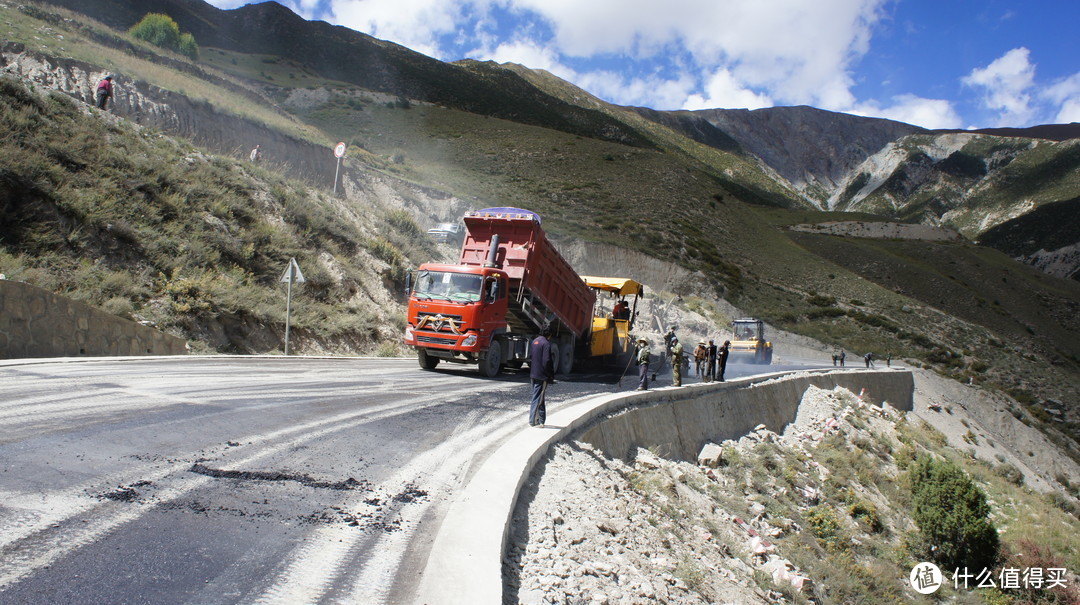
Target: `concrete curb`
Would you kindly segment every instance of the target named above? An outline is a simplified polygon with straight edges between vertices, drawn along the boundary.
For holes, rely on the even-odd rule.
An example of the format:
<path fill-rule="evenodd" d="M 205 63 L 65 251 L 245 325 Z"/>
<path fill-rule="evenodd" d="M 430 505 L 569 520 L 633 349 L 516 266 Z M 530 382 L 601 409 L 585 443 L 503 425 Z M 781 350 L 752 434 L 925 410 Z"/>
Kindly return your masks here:
<path fill-rule="evenodd" d="M 638 408 L 697 397 L 702 395 L 742 389 L 761 383 L 803 373 L 780 372 L 720 383 L 701 383 L 679 387 L 664 387 L 642 392 L 616 393 L 590 397 L 549 416 L 544 428 L 522 427 L 522 431 L 505 443 L 485 461 L 457 499 L 451 504 L 436 536 L 418 590 L 417 602 L 432 605 L 470 605 L 501 604 L 503 596 L 502 561 L 513 525 L 513 513 L 522 487 L 552 445 L 570 438 L 599 419 L 623 409 Z M 829 374 L 833 369 L 805 371 L 809 374 Z M 862 371 L 853 369 L 839 372 L 850 375 Z"/>

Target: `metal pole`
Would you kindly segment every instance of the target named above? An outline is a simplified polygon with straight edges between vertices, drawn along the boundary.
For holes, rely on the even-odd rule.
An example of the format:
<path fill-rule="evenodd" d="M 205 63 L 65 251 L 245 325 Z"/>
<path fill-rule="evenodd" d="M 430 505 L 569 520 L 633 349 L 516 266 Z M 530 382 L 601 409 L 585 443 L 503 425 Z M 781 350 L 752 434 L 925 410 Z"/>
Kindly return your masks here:
<path fill-rule="evenodd" d="M 287 306 L 286 321 L 285 344 L 284 354 L 286 357 L 289 353 L 290 313 L 291 315 L 291 290 L 295 275 L 290 264 L 289 271 L 289 278 L 287 290 Z"/>
<path fill-rule="evenodd" d="M 339 178 L 340 169 L 342 161 L 342 158 L 338 157 L 337 162 L 335 173 L 333 190 L 333 194 L 336 195 L 338 182 Z"/>

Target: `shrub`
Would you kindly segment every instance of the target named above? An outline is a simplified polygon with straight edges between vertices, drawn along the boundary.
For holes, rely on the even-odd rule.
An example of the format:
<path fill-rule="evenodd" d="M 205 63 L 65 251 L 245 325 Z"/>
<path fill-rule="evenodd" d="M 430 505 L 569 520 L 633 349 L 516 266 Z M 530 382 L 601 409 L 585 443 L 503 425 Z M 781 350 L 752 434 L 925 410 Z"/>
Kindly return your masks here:
<path fill-rule="evenodd" d="M 1015 466 L 1008 463 L 1004 463 L 994 468 L 995 473 L 1014 485 L 1018 486 L 1022 486 L 1025 480 L 1023 472 Z"/>
<path fill-rule="evenodd" d="M 859 500 L 849 506 L 848 513 L 851 517 L 864 521 L 872 533 L 879 533 L 883 531 L 884 527 L 877 509 L 872 503 L 863 500 Z"/>
<path fill-rule="evenodd" d="M 1039 569 L 1062 569 L 1067 567 L 1064 560 L 1053 553 L 1049 547 L 1044 547 L 1029 539 L 1020 539 L 1014 544 L 1009 544 L 1004 555 L 1004 567 L 1018 570 Z M 1038 604 L 1042 603 L 1076 605 L 1080 604 L 1080 589 L 1067 583 L 1049 588 L 1045 586 L 1028 585 L 1021 580 L 1016 588 L 1010 588 L 1009 592 L 1015 599 L 1016 603 Z"/>
<path fill-rule="evenodd" d="M 992 567 L 998 557 L 999 541 L 997 530 L 988 517 L 990 510 L 985 494 L 960 467 L 951 462 L 938 461 L 927 454 L 918 459 L 910 469 L 910 485 L 912 497 L 913 517 L 928 545 L 935 547 L 931 555 L 936 562 L 949 569 L 963 567 L 979 569 Z"/>
<path fill-rule="evenodd" d="M 833 551 L 839 550 L 845 541 L 841 533 L 841 525 L 832 507 L 826 504 L 822 504 L 811 508 L 804 513 L 804 517 L 808 524 L 814 536 L 818 538 L 828 550 Z"/>
<path fill-rule="evenodd" d="M 177 23 L 168 15 L 157 13 L 149 13 L 128 31 L 134 38 L 142 40 L 159 47 L 175 51 L 194 60 L 198 60 L 199 50 L 192 34 L 188 33 L 181 34 Z"/>

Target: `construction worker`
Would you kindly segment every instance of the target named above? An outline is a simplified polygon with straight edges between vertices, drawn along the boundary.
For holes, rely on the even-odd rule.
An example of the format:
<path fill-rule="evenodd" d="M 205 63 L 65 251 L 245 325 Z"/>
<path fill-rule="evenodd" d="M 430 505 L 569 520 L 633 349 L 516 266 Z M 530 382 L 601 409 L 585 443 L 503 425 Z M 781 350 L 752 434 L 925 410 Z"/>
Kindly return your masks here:
<path fill-rule="evenodd" d="M 720 383 L 725 381 L 724 374 L 725 376 L 726 366 L 730 350 L 730 340 L 725 340 L 723 344 L 719 349 L 717 353 L 718 371 L 718 376 Z"/>
<path fill-rule="evenodd" d="M 684 356 L 684 351 L 682 346 L 677 337 L 673 336 L 671 343 L 671 354 L 672 372 L 673 376 L 672 381 L 673 386 L 682 386 L 682 368 Z"/>
<path fill-rule="evenodd" d="M 542 427 L 546 419 L 546 391 L 549 385 L 554 383 L 554 360 L 551 354 L 551 345 L 549 339 L 551 335 L 551 327 L 545 323 L 541 329 L 540 334 L 530 343 L 530 358 L 531 400 L 530 404 L 529 425 Z"/>
<path fill-rule="evenodd" d="M 636 390 L 643 391 L 648 389 L 648 377 L 650 358 L 649 342 L 644 338 L 639 338 L 635 357 L 639 370 L 639 386 Z"/>
<path fill-rule="evenodd" d="M 707 355 L 706 368 L 706 382 L 711 382 L 715 379 L 716 373 L 717 354 L 718 350 L 712 339 L 710 339 L 706 348 Z"/>
<path fill-rule="evenodd" d="M 112 75 L 107 75 L 96 85 L 96 107 L 103 110 L 106 109 L 107 100 L 113 97 L 112 83 L 113 77 Z"/>
<path fill-rule="evenodd" d="M 621 298 L 614 306 L 612 315 L 614 319 L 623 320 L 628 320 L 630 317 L 630 308 L 625 298 Z"/>
<path fill-rule="evenodd" d="M 693 356 L 695 361 L 695 375 L 700 378 L 703 376 L 704 369 L 707 353 L 704 340 L 699 342 L 693 352 Z"/>

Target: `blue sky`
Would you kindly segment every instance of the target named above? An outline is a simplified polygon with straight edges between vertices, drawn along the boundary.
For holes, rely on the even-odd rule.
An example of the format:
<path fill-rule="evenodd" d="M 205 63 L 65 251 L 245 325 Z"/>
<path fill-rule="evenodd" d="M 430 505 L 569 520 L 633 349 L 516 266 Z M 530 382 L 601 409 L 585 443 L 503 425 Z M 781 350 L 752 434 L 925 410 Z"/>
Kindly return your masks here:
<path fill-rule="evenodd" d="M 612 103 L 661 109 L 748 108 L 799 105 L 893 119 L 930 128 L 972 128 L 1080 122 L 1080 42 L 1075 28 L 1080 20 L 1078 0 L 290 0 L 279 0 L 301 16 L 342 25 L 446 61 L 468 58 L 516 63 L 551 72 Z M 209 0 L 220 8 L 235 8 L 251 0 Z"/>

